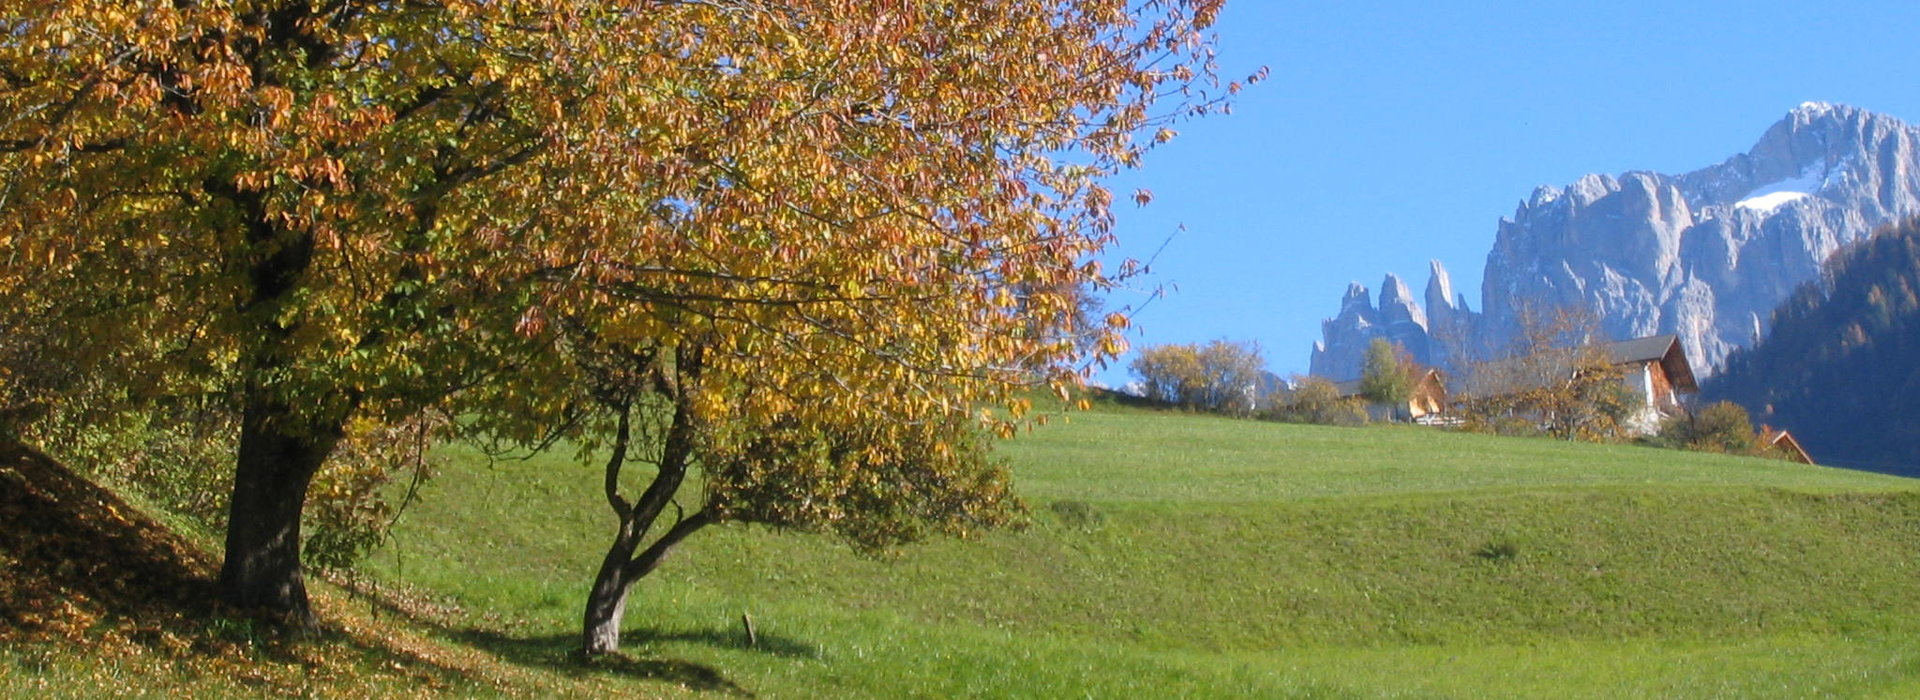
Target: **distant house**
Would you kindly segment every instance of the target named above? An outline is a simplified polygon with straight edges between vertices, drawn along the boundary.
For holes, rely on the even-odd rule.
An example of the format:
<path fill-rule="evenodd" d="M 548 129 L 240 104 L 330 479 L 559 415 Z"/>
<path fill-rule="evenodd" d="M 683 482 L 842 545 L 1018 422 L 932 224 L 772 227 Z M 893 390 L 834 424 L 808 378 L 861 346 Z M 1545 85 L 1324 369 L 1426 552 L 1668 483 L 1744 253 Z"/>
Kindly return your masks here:
<path fill-rule="evenodd" d="M 1639 410 L 1627 420 L 1629 430 L 1638 434 L 1650 434 L 1657 431 L 1663 418 L 1684 411 L 1688 396 L 1698 393 L 1698 386 L 1683 347 L 1675 335 L 1660 335 L 1610 343 L 1606 347 L 1610 363 L 1626 370 L 1623 380 L 1642 401 Z"/>
<path fill-rule="evenodd" d="M 1377 421 L 1410 421 L 1418 423 L 1428 423 L 1437 422 L 1448 404 L 1448 393 L 1443 375 L 1437 370 L 1428 368 L 1420 371 L 1408 401 L 1396 405 L 1369 403 L 1368 410 L 1370 418 Z M 1341 397 L 1361 397 L 1361 379 L 1334 383 Z"/>
<path fill-rule="evenodd" d="M 1675 335 L 1660 335 L 1607 343 L 1601 346 L 1609 364 L 1622 370 L 1621 380 L 1636 398 L 1637 404 L 1623 423 L 1629 433 L 1644 435 L 1656 432 L 1662 420 L 1684 410 L 1690 396 L 1698 392 L 1698 386 L 1683 347 Z M 1460 393 L 1464 396 L 1481 398 L 1520 393 L 1559 382 L 1574 376 L 1577 350 L 1557 349 L 1540 354 L 1485 363 L 1477 367 Z"/>
<path fill-rule="evenodd" d="M 1763 425 L 1760 434 L 1761 443 L 1764 448 L 1776 451 L 1786 459 L 1790 461 L 1811 465 L 1816 464 L 1811 456 L 1789 432 Z"/>

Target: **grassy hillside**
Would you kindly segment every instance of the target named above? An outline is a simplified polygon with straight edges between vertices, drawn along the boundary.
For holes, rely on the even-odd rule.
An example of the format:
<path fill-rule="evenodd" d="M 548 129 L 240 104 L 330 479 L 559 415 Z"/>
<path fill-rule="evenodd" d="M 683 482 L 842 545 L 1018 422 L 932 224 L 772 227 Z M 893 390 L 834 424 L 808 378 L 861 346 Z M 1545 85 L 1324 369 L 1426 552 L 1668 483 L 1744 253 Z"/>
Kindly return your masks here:
<path fill-rule="evenodd" d="M 636 592 L 628 613 L 629 660 L 587 673 L 567 666 L 584 592 L 611 529 L 594 468 L 562 455 L 496 463 L 459 448 L 369 567 L 386 594 L 322 600 L 323 613 L 377 625 L 398 622 L 453 667 L 484 669 L 482 681 L 439 680 L 453 694 L 597 696 L 626 691 L 648 697 L 1302 697 L 1910 697 L 1920 692 L 1920 622 L 1910 610 L 1920 593 L 1920 482 L 1866 473 L 1729 457 L 1384 428 L 1337 430 L 1117 409 L 1077 415 L 1003 445 L 1032 511 L 1028 528 L 913 547 L 881 560 L 862 558 L 824 537 L 732 525 L 700 533 Z M 30 664 L 0 652 L 0 690 L 18 687 Z M 759 648 L 744 645 L 739 617 L 750 613 L 762 634 Z M 407 616 L 379 615 L 366 601 L 397 600 Z"/>
<path fill-rule="evenodd" d="M 1030 528 L 965 542 L 934 542 L 881 561 L 858 558 L 828 539 L 747 526 L 702 533 L 656 578 L 642 583 L 629 614 L 635 648 L 644 657 L 691 660 L 764 697 L 1169 696 L 1588 695 L 1802 695 L 1839 689 L 1901 691 L 1920 679 L 1907 604 L 1920 598 L 1920 493 L 1913 482 L 1865 473 L 1670 451 L 1491 438 L 1414 429 L 1330 429 L 1139 412 L 1102 412 L 1038 430 L 1004 446 L 1034 512 Z M 380 575 L 444 594 L 491 645 L 531 660 L 557 660 L 570 646 L 582 591 L 612 525 L 596 495 L 594 470 L 559 458 L 491 464 L 465 454 L 439 479 L 376 565 Z M 738 618 L 750 613 L 774 642 L 760 651 L 739 648 Z"/>

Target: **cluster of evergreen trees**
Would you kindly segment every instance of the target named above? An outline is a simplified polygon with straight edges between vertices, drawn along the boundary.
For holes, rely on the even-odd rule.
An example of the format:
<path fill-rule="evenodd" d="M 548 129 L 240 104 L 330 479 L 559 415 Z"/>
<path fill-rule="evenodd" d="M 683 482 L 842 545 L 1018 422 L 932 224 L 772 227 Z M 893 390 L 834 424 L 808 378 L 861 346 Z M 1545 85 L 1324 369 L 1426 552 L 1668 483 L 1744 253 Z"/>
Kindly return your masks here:
<path fill-rule="evenodd" d="M 1724 369 L 1703 387 L 1702 400 L 1730 400 L 1745 406 L 1759 421 L 1790 429 L 1820 462 L 1920 475 L 1920 422 L 1913 421 L 1913 411 L 1920 408 L 1920 218 L 1884 229 L 1835 255 L 1828 263 L 1821 280 L 1804 286 L 1773 314 L 1770 331 L 1763 342 L 1731 356 Z"/>

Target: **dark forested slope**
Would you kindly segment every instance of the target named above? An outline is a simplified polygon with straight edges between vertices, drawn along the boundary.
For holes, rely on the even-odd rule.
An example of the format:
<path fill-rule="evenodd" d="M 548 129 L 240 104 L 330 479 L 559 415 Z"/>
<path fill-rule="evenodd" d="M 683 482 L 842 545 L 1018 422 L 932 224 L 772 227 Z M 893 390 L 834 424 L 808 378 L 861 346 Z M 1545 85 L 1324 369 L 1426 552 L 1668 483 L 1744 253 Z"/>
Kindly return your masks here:
<path fill-rule="evenodd" d="M 1820 462 L 1920 476 L 1920 304 L 1920 218 L 1884 229 L 1838 254 L 1828 262 L 1821 282 L 1804 285 L 1773 315 L 1770 334 L 1759 344 L 1731 355 L 1724 369 L 1703 387 L 1703 401 L 1732 400 L 1748 408 L 1758 420 L 1793 431 Z"/>

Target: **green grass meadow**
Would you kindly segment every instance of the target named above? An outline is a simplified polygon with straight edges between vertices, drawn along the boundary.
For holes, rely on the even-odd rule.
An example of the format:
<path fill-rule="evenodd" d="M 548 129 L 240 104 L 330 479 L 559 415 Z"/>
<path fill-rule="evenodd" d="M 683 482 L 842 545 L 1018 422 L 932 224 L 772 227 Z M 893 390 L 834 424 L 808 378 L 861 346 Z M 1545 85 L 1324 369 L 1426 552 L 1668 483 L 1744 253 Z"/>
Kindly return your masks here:
<path fill-rule="evenodd" d="M 1032 512 L 1025 528 L 910 546 L 887 558 L 862 558 L 830 538 L 734 524 L 703 531 L 634 592 L 627 614 L 627 663 L 579 677 L 567 667 L 584 595 L 614 523 L 599 493 L 598 469 L 567 454 L 497 462 L 457 447 L 369 567 L 372 578 L 448 604 L 432 634 L 571 679 L 560 693 L 763 698 L 1079 698 L 1920 697 L 1920 570 L 1920 482 L 1866 473 L 1677 451 L 1496 438 L 1413 428 L 1321 428 L 1127 410 L 1076 413 L 1002 445 Z M 741 615 L 753 617 L 761 644 L 746 646 Z"/>

